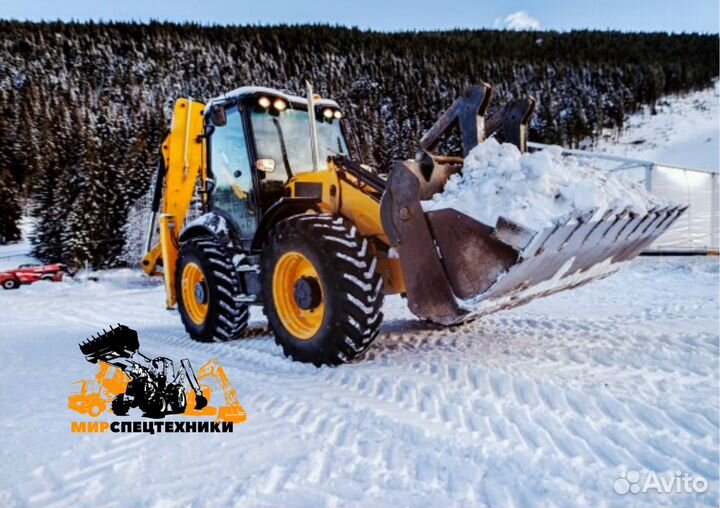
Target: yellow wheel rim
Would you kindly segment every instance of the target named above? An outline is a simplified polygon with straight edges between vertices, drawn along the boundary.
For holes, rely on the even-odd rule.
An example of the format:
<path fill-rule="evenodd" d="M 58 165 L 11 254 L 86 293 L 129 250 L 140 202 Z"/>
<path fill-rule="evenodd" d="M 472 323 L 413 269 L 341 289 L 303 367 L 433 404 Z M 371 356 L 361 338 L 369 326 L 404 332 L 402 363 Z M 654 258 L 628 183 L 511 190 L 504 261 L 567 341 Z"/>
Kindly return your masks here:
<path fill-rule="evenodd" d="M 273 275 L 272 287 L 275 308 L 279 318 L 286 330 L 295 337 L 302 340 L 307 340 L 313 337 L 321 327 L 324 316 L 324 295 L 321 281 L 317 271 L 311 261 L 301 253 L 295 251 L 291 251 L 284 254 L 277 262 Z M 312 285 L 315 289 L 314 298 L 307 297 L 304 302 L 298 295 L 298 285 L 308 287 Z"/>
<path fill-rule="evenodd" d="M 189 317 L 195 324 L 200 325 L 204 323 L 208 313 L 208 303 L 209 297 L 208 290 L 204 275 L 200 266 L 193 262 L 189 262 L 183 269 L 182 276 L 182 294 L 184 307 Z"/>

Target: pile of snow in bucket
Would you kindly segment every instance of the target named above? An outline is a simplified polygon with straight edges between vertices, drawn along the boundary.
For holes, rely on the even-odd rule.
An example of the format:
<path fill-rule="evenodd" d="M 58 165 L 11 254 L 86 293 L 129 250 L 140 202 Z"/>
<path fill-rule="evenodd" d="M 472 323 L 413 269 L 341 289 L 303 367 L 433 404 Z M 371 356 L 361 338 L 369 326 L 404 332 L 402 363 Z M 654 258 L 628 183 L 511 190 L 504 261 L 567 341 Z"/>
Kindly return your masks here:
<path fill-rule="evenodd" d="M 426 211 L 453 208 L 493 227 L 500 216 L 532 229 L 538 230 L 551 226 L 560 218 L 595 211 L 594 218 L 599 218 L 609 210 L 619 212 L 626 209 L 641 215 L 651 208 L 665 204 L 660 198 L 649 193 L 642 187 L 619 176 L 590 167 L 584 162 L 574 158 L 561 156 L 561 147 L 554 147 L 531 153 L 521 153 L 516 146 L 506 143 L 501 144 L 491 137 L 473 149 L 465 160 L 462 173 L 451 176 L 442 192 L 423 202 L 423 207 Z"/>

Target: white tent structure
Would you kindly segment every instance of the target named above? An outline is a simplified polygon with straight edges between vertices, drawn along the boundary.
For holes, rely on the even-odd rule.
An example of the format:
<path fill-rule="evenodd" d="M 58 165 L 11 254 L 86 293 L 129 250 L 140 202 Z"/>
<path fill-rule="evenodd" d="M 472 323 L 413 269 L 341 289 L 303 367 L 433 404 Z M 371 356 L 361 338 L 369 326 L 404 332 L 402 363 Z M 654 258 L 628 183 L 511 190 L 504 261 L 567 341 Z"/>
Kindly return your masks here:
<path fill-rule="evenodd" d="M 619 172 L 625 177 L 642 184 L 651 192 L 670 201 L 690 205 L 687 211 L 675 223 L 672 227 L 647 249 L 646 253 L 689 254 L 719 253 L 720 249 L 720 174 L 714 171 L 667 166 L 646 161 L 581 150 L 563 149 L 563 153 L 572 156 L 594 160 L 601 167 L 607 167 L 608 171 Z M 530 142 L 528 146 L 535 149 L 544 148 L 549 145 Z"/>
<path fill-rule="evenodd" d="M 720 201 L 720 175 L 714 172 L 658 165 L 653 165 L 648 174 L 646 184 L 653 193 L 672 201 L 689 203 L 690 206 L 683 216 L 662 236 L 648 250 L 655 251 L 719 253 Z"/>

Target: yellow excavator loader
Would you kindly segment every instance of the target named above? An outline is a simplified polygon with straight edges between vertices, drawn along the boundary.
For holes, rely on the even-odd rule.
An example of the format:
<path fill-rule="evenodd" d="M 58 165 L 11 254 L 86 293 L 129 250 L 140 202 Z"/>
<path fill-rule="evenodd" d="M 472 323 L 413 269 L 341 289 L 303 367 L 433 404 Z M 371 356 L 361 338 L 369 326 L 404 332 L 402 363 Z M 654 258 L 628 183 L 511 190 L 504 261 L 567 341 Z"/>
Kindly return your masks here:
<path fill-rule="evenodd" d="M 502 217 L 494 224 L 484 224 L 451 208 L 424 213 L 421 202 L 442 190 L 449 175 L 462 170 L 462 158 L 433 154 L 434 147 L 455 126 L 459 127 L 464 154 L 495 132 L 524 151 L 534 101 L 528 98 L 511 101 L 485 122 L 492 87 L 486 84 L 468 88 L 421 138 L 415 160 L 395 162 L 386 176 L 354 161 L 346 140 L 347 124 L 337 102 L 314 96 L 308 84 L 307 97 L 292 96 L 270 88 L 242 87 L 203 104 L 187 98 L 176 101 L 170 132 L 162 145 L 152 209 L 158 215 L 159 242 L 154 245 L 155 215 L 147 239 L 147 252 L 141 263 L 148 274 L 164 276 L 168 309 L 177 305 L 186 330 L 195 341 L 223 341 L 241 337 L 247 326 L 249 305 L 261 305 L 276 340 L 288 357 L 317 365 L 344 363 L 364 353 L 379 332 L 384 294 L 404 295 L 412 312 L 418 317 L 449 325 L 597 279 L 611 273 L 658 237 L 685 209 L 665 206 L 640 216 L 627 210 L 610 210 L 598 221 L 586 216 L 566 217 L 550 228 L 535 232 Z M 199 195 L 203 214 L 186 223 L 187 211 Z"/>

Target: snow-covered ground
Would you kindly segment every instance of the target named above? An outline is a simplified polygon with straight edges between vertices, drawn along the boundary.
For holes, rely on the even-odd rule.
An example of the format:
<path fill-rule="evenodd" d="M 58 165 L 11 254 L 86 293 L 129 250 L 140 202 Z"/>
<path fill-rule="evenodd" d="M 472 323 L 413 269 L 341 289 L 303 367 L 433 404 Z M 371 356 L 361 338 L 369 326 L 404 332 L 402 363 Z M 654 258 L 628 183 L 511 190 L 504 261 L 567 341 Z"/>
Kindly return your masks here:
<path fill-rule="evenodd" d="M 440 328 L 415 320 L 398 297 L 387 299 L 383 330 L 365 358 L 354 364 L 322 369 L 289 361 L 274 343 L 259 312 L 253 311 L 250 337 L 225 344 L 201 344 L 189 340 L 176 312 L 165 310 L 163 288 L 130 270 L 99 273 L 99 281 L 36 284 L 0 293 L 0 457 L 0 507 L 95 506 L 381 507 L 680 506 L 717 506 L 720 501 L 720 330 L 720 276 L 717 257 L 639 258 L 608 279 L 452 328 Z M 141 346 L 148 354 L 190 359 L 195 367 L 216 357 L 225 369 L 249 418 L 231 434 L 71 434 L 70 421 L 90 419 L 67 409 L 67 396 L 78 388 L 73 382 L 91 377 L 94 369 L 81 355 L 76 343 L 102 328 L 120 321 L 140 331 Z M 635 472 L 644 480 L 652 471 L 667 481 L 679 474 L 708 480 L 706 493 L 616 493 Z M 26 244 L 0 246 L 0 270 L 29 260 Z M 686 159 L 671 162 L 686 166 L 705 165 Z"/>
<path fill-rule="evenodd" d="M 682 95 L 663 98 L 658 101 L 656 109 L 657 115 L 651 115 L 649 107 L 637 114 L 630 116 L 619 136 L 610 135 L 600 140 L 594 150 L 675 166 L 720 171 L 720 81 L 716 81 L 714 87 Z"/>
<path fill-rule="evenodd" d="M 414 320 L 398 297 L 390 299 L 382 332 L 366 358 L 356 364 L 320 369 L 286 360 L 265 329 L 258 312 L 254 314 L 255 337 L 224 344 L 198 344 L 187 338 L 176 312 L 164 310 L 163 287 L 143 285 L 141 277 L 127 272 L 107 274 L 96 283 L 42 283 L 0 293 L 0 372 L 1 506 L 410 506 L 601 506 L 716 505 L 718 501 L 718 286 L 718 258 L 642 258 L 614 277 L 510 311 L 498 313 L 462 327 L 442 329 Z M 70 421 L 87 419 L 67 409 L 67 396 L 94 371 L 79 353 L 78 341 L 118 320 L 138 330 L 145 351 L 178 359 L 188 356 L 196 367 L 212 357 L 218 358 L 236 388 L 249 419 L 231 434 L 71 434 Z M 710 480 L 710 490 L 703 494 L 616 494 L 613 482 L 630 470 L 669 476 L 678 471 Z"/>

